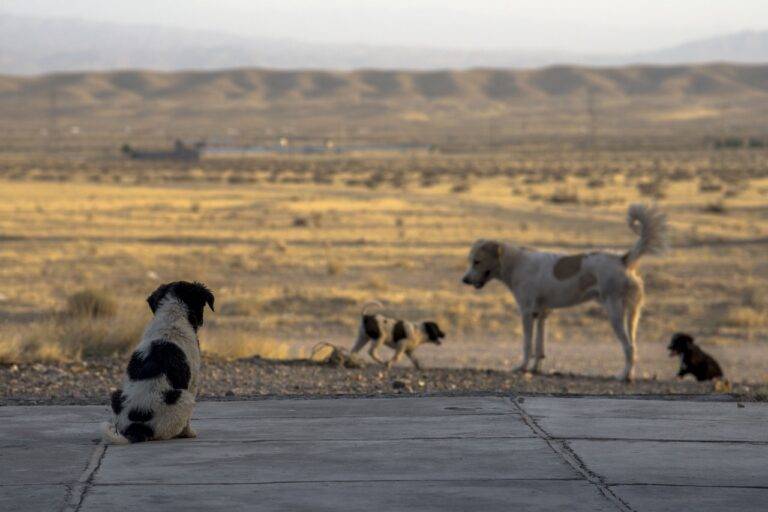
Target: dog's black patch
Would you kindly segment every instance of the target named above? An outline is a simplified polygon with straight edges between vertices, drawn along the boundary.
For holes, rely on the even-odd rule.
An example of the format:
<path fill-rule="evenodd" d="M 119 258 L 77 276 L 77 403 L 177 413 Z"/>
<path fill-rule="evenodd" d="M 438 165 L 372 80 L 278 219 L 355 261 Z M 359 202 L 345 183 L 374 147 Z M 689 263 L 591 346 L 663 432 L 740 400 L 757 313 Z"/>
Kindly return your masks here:
<path fill-rule="evenodd" d="M 181 389 L 174 389 L 172 390 L 168 390 L 164 392 L 164 400 L 165 404 L 170 405 L 176 404 L 181 395 Z"/>
<path fill-rule="evenodd" d="M 699 348 L 694 341 L 693 337 L 685 333 L 676 333 L 672 338 L 668 348 L 673 354 L 682 355 L 681 365 L 677 375 L 682 377 L 689 373 L 693 375 L 699 381 L 710 380 L 723 377 L 723 373 L 720 366 L 714 358 Z"/>
<path fill-rule="evenodd" d="M 363 325 L 366 335 L 370 338 L 376 340 L 381 336 L 381 331 L 379 325 L 374 315 L 363 315 Z"/>
<path fill-rule="evenodd" d="M 154 430 L 149 426 L 144 423 L 132 423 L 120 433 L 132 443 L 144 442 L 152 439 L 154 435 Z"/>
<path fill-rule="evenodd" d="M 440 339 L 445 337 L 445 334 L 441 330 L 437 323 L 432 321 L 425 321 L 424 324 L 424 329 L 427 334 L 429 341 L 439 345 L 441 343 Z"/>
<path fill-rule="evenodd" d="M 161 285 L 146 299 L 154 315 L 162 299 L 171 294 L 177 298 L 187 306 L 187 319 L 192 326 L 196 331 L 203 323 L 203 313 L 206 303 L 214 312 L 214 295 L 204 284 L 196 282 L 179 281 Z"/>
<path fill-rule="evenodd" d="M 133 422 L 137 422 L 140 423 L 145 422 L 149 422 L 153 417 L 153 411 L 145 411 L 138 409 L 131 409 L 128 414 L 128 419 Z"/>
<path fill-rule="evenodd" d="M 394 325 L 392 331 L 392 343 L 398 343 L 402 339 L 406 338 L 407 334 L 404 321 L 398 320 Z"/>
<path fill-rule="evenodd" d="M 164 374 L 173 389 L 188 389 L 191 372 L 185 353 L 176 345 L 165 341 L 153 341 L 145 358 L 138 352 L 134 352 L 130 360 L 127 370 L 128 376 L 135 381 L 156 378 Z"/>
<path fill-rule="evenodd" d="M 123 409 L 124 401 L 124 396 L 121 389 L 117 389 L 111 394 L 110 399 L 111 403 L 111 407 L 115 415 L 119 415 Z"/>

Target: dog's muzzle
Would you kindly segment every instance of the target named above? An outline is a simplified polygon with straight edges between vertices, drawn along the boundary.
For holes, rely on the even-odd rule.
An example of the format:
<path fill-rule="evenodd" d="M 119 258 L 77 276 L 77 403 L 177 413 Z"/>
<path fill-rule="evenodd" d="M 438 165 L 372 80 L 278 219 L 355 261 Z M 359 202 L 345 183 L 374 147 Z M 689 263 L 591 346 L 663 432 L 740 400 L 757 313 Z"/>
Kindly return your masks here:
<path fill-rule="evenodd" d="M 480 289 L 484 287 L 484 285 L 488 282 L 490 275 L 490 271 L 486 271 L 481 281 L 473 281 L 467 274 L 463 277 L 462 281 L 464 284 L 471 285 L 476 289 Z"/>

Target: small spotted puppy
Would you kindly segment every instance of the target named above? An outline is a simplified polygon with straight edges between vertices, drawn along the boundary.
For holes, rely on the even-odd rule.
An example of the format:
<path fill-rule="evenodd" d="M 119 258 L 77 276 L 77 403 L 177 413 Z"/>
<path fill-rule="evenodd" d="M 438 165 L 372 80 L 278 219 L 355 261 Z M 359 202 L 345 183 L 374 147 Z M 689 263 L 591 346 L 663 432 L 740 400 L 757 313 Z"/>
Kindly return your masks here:
<path fill-rule="evenodd" d="M 671 357 L 679 356 L 681 361 L 680 367 L 677 376 L 681 378 L 690 373 L 699 381 L 716 379 L 724 377 L 722 371 L 716 360 L 696 345 L 693 337 L 685 333 L 674 334 L 668 347 Z"/>
<path fill-rule="evenodd" d="M 212 311 L 214 307 L 214 295 L 203 284 L 180 281 L 162 285 L 146 299 L 154 317 L 147 327 L 139 344 L 130 359 L 121 389 L 116 390 L 111 397 L 111 405 L 114 415 L 112 422 L 103 424 L 104 440 L 119 444 L 178 438 L 194 438 L 196 434 L 190 425 L 198 387 L 200 363 L 200 352 L 197 330 L 203 323 L 203 313 L 206 303 Z"/>
<path fill-rule="evenodd" d="M 416 348 L 423 343 L 441 344 L 441 340 L 445 335 L 434 321 L 427 321 L 415 323 L 391 318 L 380 314 L 368 314 L 368 308 L 372 306 L 383 307 L 377 302 L 370 302 L 363 307 L 362 316 L 357 339 L 352 349 L 352 354 L 359 352 L 367 343 L 371 342 L 368 352 L 372 359 L 389 367 L 398 362 L 404 353 L 418 370 L 421 366 L 413 353 Z M 383 344 L 395 350 L 394 356 L 387 362 L 382 361 L 377 355 L 377 351 Z"/>

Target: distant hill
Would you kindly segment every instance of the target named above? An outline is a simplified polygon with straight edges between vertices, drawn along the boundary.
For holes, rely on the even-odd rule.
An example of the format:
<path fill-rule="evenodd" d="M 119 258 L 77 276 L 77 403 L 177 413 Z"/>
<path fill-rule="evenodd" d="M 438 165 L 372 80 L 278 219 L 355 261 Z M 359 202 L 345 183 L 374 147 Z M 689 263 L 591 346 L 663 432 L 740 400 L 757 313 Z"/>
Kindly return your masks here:
<path fill-rule="evenodd" d="M 0 74 L 37 74 L 58 71 L 112 70 L 121 69 L 173 70 L 196 69 L 200 70 L 255 67 L 286 69 L 379 69 L 424 70 L 484 68 L 532 68 L 565 63 L 592 66 L 622 65 L 637 63 L 768 62 L 768 32 L 747 32 L 692 42 L 675 47 L 636 55 L 588 55 L 516 49 L 490 50 L 469 50 L 409 47 L 395 47 L 342 44 L 315 44 L 279 39 L 241 37 L 217 32 L 197 31 L 147 25 L 130 25 L 62 19 L 32 18 L 0 14 Z"/>
<path fill-rule="evenodd" d="M 640 66 L 605 68 L 555 66 L 532 70 L 482 69 L 459 71 L 408 71 L 360 70 L 343 72 L 242 69 L 218 71 L 128 71 L 63 73 L 26 77 L 0 75 L 0 131 L 3 135 L 3 147 L 34 147 L 34 140 L 45 142 L 47 134 L 56 133 L 57 143 L 80 149 L 84 145 L 116 148 L 127 142 L 142 147 L 179 138 L 190 142 L 202 139 L 245 145 L 260 141 L 273 142 L 282 136 L 315 140 L 338 139 L 348 141 L 441 144 L 457 147 L 514 143 L 522 138 L 549 142 L 562 136 L 578 142 L 595 127 L 602 135 L 625 139 L 630 135 L 664 141 L 682 136 L 698 138 L 721 133 L 726 125 L 731 133 L 763 135 L 768 108 L 768 65 L 718 65 L 686 66 Z"/>
<path fill-rule="evenodd" d="M 196 69 L 200 70 L 242 67 L 259 67 L 289 69 L 349 69 L 372 68 L 399 69 L 425 69 L 487 67 L 533 67 L 556 62 L 579 61 L 575 56 L 552 52 L 499 50 L 477 51 L 432 48 L 390 47 L 344 44 L 311 44 L 284 39 L 248 38 L 224 33 L 189 30 L 147 25 L 128 25 L 77 20 L 32 18 L 0 14 L 0 74 L 35 74 L 59 71 L 134 69 L 171 70 Z"/>
<path fill-rule="evenodd" d="M 168 72 L 134 71 L 61 73 L 34 77 L 0 76 L 0 101 L 47 101 L 54 91 L 60 103 L 75 107 L 114 106 L 167 101 L 191 105 L 204 105 L 218 101 L 220 106 L 243 104 L 265 106 L 272 103 L 297 102 L 356 103 L 393 100 L 431 101 L 452 100 L 493 102 L 578 96 L 592 94 L 604 97 L 731 97 L 768 94 L 768 65 L 736 65 L 716 64 L 697 66 L 637 66 L 614 68 L 590 68 L 571 66 L 556 66 L 533 70 L 512 70 L 484 69 L 461 71 L 402 71 L 362 70 L 346 72 L 312 71 L 290 71 L 255 69 Z"/>
<path fill-rule="evenodd" d="M 754 63 L 768 63 L 768 31 L 745 31 L 737 33 L 694 41 L 668 48 L 633 56 L 626 59 L 632 62 L 649 62 L 663 64 L 696 63 L 711 62 Z"/>

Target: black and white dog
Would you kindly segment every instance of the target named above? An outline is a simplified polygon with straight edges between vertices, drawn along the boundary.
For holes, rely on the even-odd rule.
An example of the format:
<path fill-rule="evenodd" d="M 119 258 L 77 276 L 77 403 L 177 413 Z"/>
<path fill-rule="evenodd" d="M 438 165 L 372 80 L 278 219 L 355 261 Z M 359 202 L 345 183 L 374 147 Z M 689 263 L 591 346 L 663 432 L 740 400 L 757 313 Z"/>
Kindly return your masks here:
<path fill-rule="evenodd" d="M 203 313 L 206 303 L 213 311 L 214 305 L 214 295 L 204 284 L 179 281 L 162 285 L 146 299 L 154 317 L 145 330 L 141 341 L 132 355 L 123 382 L 123 387 L 112 394 L 111 404 L 114 415 L 112 422 L 103 424 L 103 432 L 105 440 L 120 444 L 159 440 L 197 437 L 190 424 L 199 382 L 200 354 L 197 330 L 203 323 Z"/>
<path fill-rule="evenodd" d="M 420 345 L 425 342 L 440 345 L 445 335 L 435 321 L 427 321 L 415 323 L 392 318 L 379 314 L 368 314 L 368 308 L 372 306 L 383 307 L 377 302 L 369 302 L 364 305 L 357 339 L 351 351 L 353 355 L 358 352 L 370 341 L 369 355 L 377 362 L 385 365 L 389 368 L 400 360 L 404 353 L 418 370 L 422 367 L 413 352 Z M 377 351 L 383 344 L 395 350 L 393 357 L 387 362 L 382 361 L 377 355 Z"/>
<path fill-rule="evenodd" d="M 724 377 L 720 366 L 715 359 L 696 345 L 693 337 L 685 333 L 677 333 L 673 335 L 668 348 L 670 352 L 670 357 L 679 356 L 681 361 L 677 377 L 681 378 L 690 373 L 699 381 L 711 380 Z"/>

